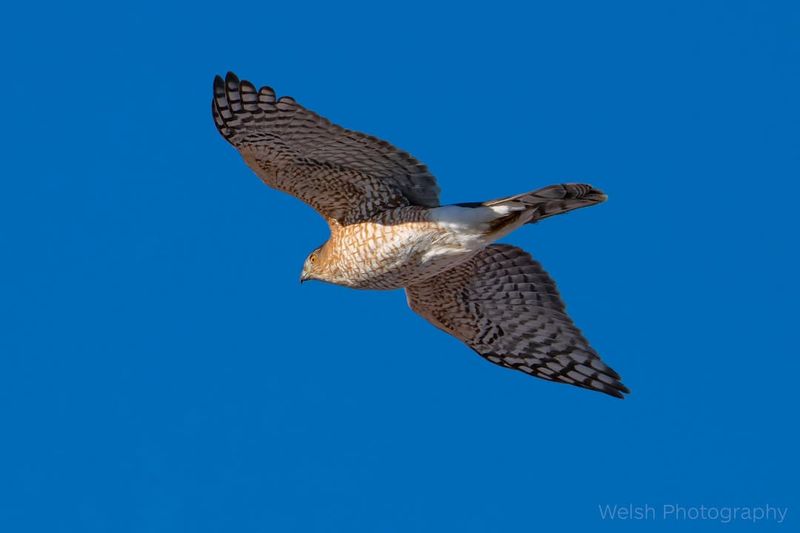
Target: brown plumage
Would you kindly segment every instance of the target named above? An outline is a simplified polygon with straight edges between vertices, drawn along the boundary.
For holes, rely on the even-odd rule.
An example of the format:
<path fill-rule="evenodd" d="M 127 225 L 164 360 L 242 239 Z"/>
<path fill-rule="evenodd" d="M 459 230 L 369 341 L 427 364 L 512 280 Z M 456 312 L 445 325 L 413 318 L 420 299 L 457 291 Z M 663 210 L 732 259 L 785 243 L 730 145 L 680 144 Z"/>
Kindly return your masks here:
<path fill-rule="evenodd" d="M 212 111 L 217 129 L 241 154 L 246 162 L 267 185 L 296 196 L 316 209 L 327 220 L 332 234 L 327 242 L 307 257 L 300 281 L 315 279 L 354 288 L 373 289 L 406 289 L 410 307 L 442 330 L 454 335 L 491 362 L 551 381 L 567 383 L 620 397 L 628 391 L 615 372 L 603 363 L 568 317 L 552 280 L 528 254 L 517 248 L 492 243 L 522 225 L 604 201 L 606 195 L 586 184 L 561 184 L 487 202 L 439 206 L 439 185 L 423 164 L 383 140 L 339 127 L 286 97 L 276 99 L 273 89 L 256 87 L 230 73 L 224 78 L 215 78 Z"/>

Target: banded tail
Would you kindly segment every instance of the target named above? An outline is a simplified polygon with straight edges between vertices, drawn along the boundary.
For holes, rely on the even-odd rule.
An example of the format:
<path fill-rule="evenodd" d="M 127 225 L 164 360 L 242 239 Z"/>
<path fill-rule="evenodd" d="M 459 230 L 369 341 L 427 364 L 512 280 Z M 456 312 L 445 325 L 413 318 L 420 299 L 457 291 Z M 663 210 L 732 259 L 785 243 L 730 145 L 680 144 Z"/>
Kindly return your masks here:
<path fill-rule="evenodd" d="M 542 219 L 604 202 L 608 198 L 603 192 L 587 184 L 559 184 L 542 188 L 534 191 L 489 201 L 479 204 L 488 207 L 508 206 L 511 211 L 524 212 L 530 212 L 530 218 L 526 223 L 535 223 Z"/>
<path fill-rule="evenodd" d="M 456 227 L 460 231 L 474 231 L 480 235 L 480 240 L 483 246 L 499 239 L 525 224 L 534 223 L 545 218 L 603 202 L 607 197 L 603 192 L 586 184 L 558 184 L 525 193 L 484 202 L 462 203 L 434 208 L 434 219 L 442 223 Z"/>

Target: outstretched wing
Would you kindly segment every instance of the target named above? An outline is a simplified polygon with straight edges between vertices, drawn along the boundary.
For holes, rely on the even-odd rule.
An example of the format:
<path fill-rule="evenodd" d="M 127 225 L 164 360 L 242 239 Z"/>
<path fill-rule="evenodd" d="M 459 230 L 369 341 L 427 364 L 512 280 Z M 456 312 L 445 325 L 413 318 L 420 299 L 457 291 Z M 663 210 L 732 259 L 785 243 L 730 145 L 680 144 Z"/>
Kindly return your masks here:
<path fill-rule="evenodd" d="M 384 210 L 407 205 L 434 207 L 439 205 L 437 182 L 427 169 L 410 155 L 377 138 L 342 128 L 298 104 L 291 98 L 285 96 L 276 100 L 274 91 L 267 86 L 257 90 L 249 81 L 241 81 L 231 72 L 223 79 L 218 76 L 214 79 L 213 116 L 218 130 L 241 154 L 247 163 L 267 185 L 288 193 L 308 203 L 328 219 L 344 225 L 368 218 Z"/>
<path fill-rule="evenodd" d="M 484 249 L 471 259 L 419 284 L 407 288 L 408 303 L 413 310 L 441 329 L 463 341 L 480 355 L 496 364 L 521 371 L 543 379 L 570 384 L 602 392 L 620 398 L 629 391 L 620 381 L 619 375 L 604 363 L 569 318 L 552 279 L 530 255 L 517 247 L 494 244 Z"/>

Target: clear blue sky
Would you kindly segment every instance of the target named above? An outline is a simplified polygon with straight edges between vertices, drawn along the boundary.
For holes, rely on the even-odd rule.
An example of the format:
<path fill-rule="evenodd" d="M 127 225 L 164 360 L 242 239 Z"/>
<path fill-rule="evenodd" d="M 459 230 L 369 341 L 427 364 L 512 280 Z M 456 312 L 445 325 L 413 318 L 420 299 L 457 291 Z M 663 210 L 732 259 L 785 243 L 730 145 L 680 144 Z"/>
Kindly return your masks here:
<path fill-rule="evenodd" d="M 796 529 L 800 512 L 798 488 L 797 206 L 800 190 L 800 9 L 791 2 L 562 2 L 524 8 L 500 1 L 472 7 L 438 7 L 435 2 L 306 4 L 258 2 L 231 3 L 54 5 L 6 5 L 1 22 L 3 112 L 0 211 L 0 529 L 4 532 L 495 532 L 723 529 L 717 522 L 614 522 L 600 519 L 597 505 L 789 506 L 787 524 L 730 524 L 725 531 Z M 327 237 L 327 228 L 310 207 L 263 186 L 216 132 L 210 116 L 211 79 L 227 70 L 277 89 L 345 126 L 382 136 L 426 162 L 441 183 L 445 203 L 483 200 L 562 181 L 589 181 L 609 193 L 608 203 L 524 228 L 506 240 L 530 250 L 555 277 L 574 320 L 634 392 L 625 402 L 492 366 L 406 309 L 403 292 L 366 292 L 297 281 L 305 255 Z"/>

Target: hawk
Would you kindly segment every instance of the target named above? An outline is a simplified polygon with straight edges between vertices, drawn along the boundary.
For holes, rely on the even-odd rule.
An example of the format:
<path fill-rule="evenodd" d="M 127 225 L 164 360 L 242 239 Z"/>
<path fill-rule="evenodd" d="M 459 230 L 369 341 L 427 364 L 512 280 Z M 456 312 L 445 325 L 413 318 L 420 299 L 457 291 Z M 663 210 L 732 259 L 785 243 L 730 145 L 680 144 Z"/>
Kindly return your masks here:
<path fill-rule="evenodd" d="M 272 88 L 254 86 L 230 73 L 224 78 L 214 77 L 212 111 L 217 129 L 267 185 L 290 194 L 310 205 L 322 215 L 330 227 L 330 239 L 307 256 L 299 280 L 318 280 L 357 289 L 405 289 L 410 308 L 442 330 L 458 338 L 490 362 L 546 380 L 574 385 L 620 398 L 628 391 L 615 371 L 605 364 L 570 319 L 552 279 L 528 253 L 514 246 L 494 242 L 525 224 L 537 223 L 545 218 L 603 202 L 607 196 L 589 184 L 558 184 L 525 193 L 484 202 L 440 205 L 437 181 L 425 166 L 407 153 L 378 138 L 341 127 L 307 109 L 288 96 L 277 98 Z"/>

